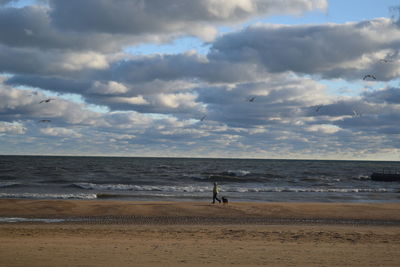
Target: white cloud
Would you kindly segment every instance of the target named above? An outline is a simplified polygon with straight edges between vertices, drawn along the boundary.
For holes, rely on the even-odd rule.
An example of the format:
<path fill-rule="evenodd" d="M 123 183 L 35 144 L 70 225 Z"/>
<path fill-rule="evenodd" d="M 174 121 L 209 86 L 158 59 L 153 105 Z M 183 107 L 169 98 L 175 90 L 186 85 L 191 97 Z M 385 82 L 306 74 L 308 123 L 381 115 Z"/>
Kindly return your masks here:
<path fill-rule="evenodd" d="M 67 53 L 58 58 L 56 57 L 51 65 L 53 65 L 59 68 L 64 69 L 68 71 L 77 71 L 85 69 L 104 69 L 108 67 L 108 63 L 104 55 L 98 53 L 90 52 L 82 52 L 78 53 Z"/>
<path fill-rule="evenodd" d="M 83 136 L 79 133 L 71 129 L 64 128 L 60 127 L 50 127 L 46 128 L 40 129 L 40 133 L 41 132 L 46 135 L 53 136 L 61 137 L 78 138 L 82 137 Z"/>
<path fill-rule="evenodd" d="M 334 125 L 324 124 L 322 125 L 313 125 L 308 127 L 307 130 L 313 132 L 321 132 L 327 134 L 333 134 L 338 132 L 339 130 L 340 132 L 340 128 Z"/>
<path fill-rule="evenodd" d="M 46 135 L 51 136 L 57 137 L 76 138 L 81 138 L 82 136 L 83 135 L 79 133 L 74 130 L 66 128 L 58 127 L 49 127 L 45 128 L 39 129 L 41 130 L 39 131 Z"/>
<path fill-rule="evenodd" d="M 4 122 L 0 121 L 0 134 L 9 134 L 13 135 L 16 134 L 21 135 L 26 133 L 27 129 L 23 124 L 16 122 L 11 123 L 7 122 Z"/>
<path fill-rule="evenodd" d="M 195 98 L 196 100 L 197 96 L 189 93 L 180 93 L 176 94 L 160 94 L 156 96 L 155 95 L 154 101 L 159 104 L 166 107 L 171 108 L 177 108 L 182 106 L 187 107 L 194 107 L 198 104 L 195 103 Z"/>
<path fill-rule="evenodd" d="M 144 97 L 140 95 L 139 96 L 133 97 L 112 97 L 107 99 L 108 102 L 120 104 L 122 103 L 126 104 L 137 105 L 148 105 L 149 103 L 146 99 L 142 98 Z"/>
<path fill-rule="evenodd" d="M 99 81 L 95 81 L 91 88 L 90 87 L 87 92 L 92 93 L 104 95 L 114 95 L 123 94 L 127 93 L 129 89 L 124 85 L 124 84 L 113 81 L 109 81 L 105 83 Z"/>

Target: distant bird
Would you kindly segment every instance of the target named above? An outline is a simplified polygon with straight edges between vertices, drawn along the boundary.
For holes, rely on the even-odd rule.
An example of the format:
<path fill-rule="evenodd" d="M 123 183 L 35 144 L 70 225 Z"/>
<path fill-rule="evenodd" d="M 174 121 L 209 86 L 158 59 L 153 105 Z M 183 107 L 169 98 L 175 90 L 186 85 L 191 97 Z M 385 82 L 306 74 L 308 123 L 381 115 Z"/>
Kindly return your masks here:
<path fill-rule="evenodd" d="M 381 62 L 386 63 L 392 63 L 393 61 L 394 60 L 386 59 L 380 59 Z"/>
<path fill-rule="evenodd" d="M 352 110 L 354 117 L 361 117 L 362 115 L 363 114 L 355 110 Z"/>
<path fill-rule="evenodd" d="M 50 123 L 51 121 L 52 120 L 42 119 L 44 120 L 40 120 L 37 122 L 42 123 Z"/>
<path fill-rule="evenodd" d="M 38 92 L 35 91 L 30 94 L 27 95 L 30 96 L 38 95 Z"/>
<path fill-rule="evenodd" d="M 54 99 L 49 98 L 47 99 L 42 100 L 38 103 L 48 103 L 53 100 L 56 100 Z"/>
<path fill-rule="evenodd" d="M 208 115 L 204 115 L 200 120 L 200 121 L 204 121 L 207 116 Z"/>
<path fill-rule="evenodd" d="M 364 76 L 363 79 L 363 80 L 367 80 L 365 79 L 370 78 L 376 80 L 376 77 L 375 76 L 371 74 L 368 74 Z"/>
<path fill-rule="evenodd" d="M 246 100 L 249 102 L 254 102 L 255 98 L 256 97 L 250 97 Z"/>
<path fill-rule="evenodd" d="M 318 112 L 319 112 L 319 110 L 324 106 L 320 105 L 316 107 L 315 111 Z"/>

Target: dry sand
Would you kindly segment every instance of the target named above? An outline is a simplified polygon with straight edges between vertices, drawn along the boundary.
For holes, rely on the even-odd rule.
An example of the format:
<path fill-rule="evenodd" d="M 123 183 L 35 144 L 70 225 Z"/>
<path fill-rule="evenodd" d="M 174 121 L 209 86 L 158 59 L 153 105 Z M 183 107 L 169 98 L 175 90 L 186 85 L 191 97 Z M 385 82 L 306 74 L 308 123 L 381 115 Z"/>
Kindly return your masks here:
<path fill-rule="evenodd" d="M 0 217 L 61 218 L 73 218 L 78 220 L 59 223 L 0 223 L 0 266 L 205 266 L 226 266 L 230 265 L 245 266 L 400 266 L 400 204 L 279 203 L 231 203 L 227 206 L 196 202 L 140 202 L 80 201 L 0 200 Z"/>

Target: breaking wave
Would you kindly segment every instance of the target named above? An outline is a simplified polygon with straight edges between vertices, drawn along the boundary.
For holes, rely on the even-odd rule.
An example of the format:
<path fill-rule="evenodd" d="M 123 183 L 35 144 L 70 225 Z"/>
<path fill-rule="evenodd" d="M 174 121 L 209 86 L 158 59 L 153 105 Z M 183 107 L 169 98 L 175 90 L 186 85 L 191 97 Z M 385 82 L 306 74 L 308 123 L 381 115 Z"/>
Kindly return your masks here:
<path fill-rule="evenodd" d="M 96 194 L 77 193 L 71 194 L 61 194 L 41 193 L 0 193 L 0 198 L 16 198 L 37 199 L 95 199 L 97 198 Z"/>
<path fill-rule="evenodd" d="M 20 185 L 20 183 L 10 182 L 0 182 L 0 188 L 11 187 L 16 187 Z"/>
<path fill-rule="evenodd" d="M 222 186 L 222 192 L 236 192 L 240 193 L 251 192 L 290 192 L 299 193 L 303 192 L 308 193 L 357 193 L 384 193 L 397 192 L 397 189 L 379 188 L 327 188 L 315 187 L 311 188 L 299 187 L 246 187 Z M 75 183 L 72 185 L 85 190 L 106 191 L 136 191 L 169 192 L 211 192 L 212 188 L 211 186 L 169 186 L 159 185 L 155 186 L 147 185 L 138 185 L 116 184 L 105 184 L 83 183 Z"/>

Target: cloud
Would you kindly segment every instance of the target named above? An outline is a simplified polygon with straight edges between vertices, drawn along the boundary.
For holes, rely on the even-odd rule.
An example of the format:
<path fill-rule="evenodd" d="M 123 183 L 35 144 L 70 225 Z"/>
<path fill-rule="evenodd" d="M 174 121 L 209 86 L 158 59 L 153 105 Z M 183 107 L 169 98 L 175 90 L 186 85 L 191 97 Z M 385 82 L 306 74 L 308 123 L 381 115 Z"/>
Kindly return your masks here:
<path fill-rule="evenodd" d="M 217 34 L 217 26 L 226 24 L 239 23 L 256 17 L 277 14 L 299 14 L 313 10 L 326 8 L 327 0 L 292 0 L 289 4 L 276 0 L 239 0 L 235 1 L 209 0 L 202 0 L 191 2 L 180 0 L 132 0 L 120 0 L 116 1 L 106 0 L 67 1 L 51 0 L 49 1 L 39 1 L 34 5 L 26 5 L 20 8 L 14 7 L 0 7 L 0 43 L 6 46 L 24 48 L 47 49 L 58 49 L 78 51 L 115 51 L 127 46 L 147 42 L 162 42 L 169 41 L 180 36 L 191 35 L 197 36 L 207 41 L 212 41 Z M 0 5 L 9 3 L 12 1 L 2 1 Z"/>
<path fill-rule="evenodd" d="M 41 51 L 34 49 L 26 49 L 6 47 L 0 45 L 0 72 L 13 73 L 32 74 L 49 76 L 54 75 L 63 75 L 67 76 L 72 75 L 80 75 L 83 70 L 87 72 L 93 70 L 104 69 L 108 67 L 108 62 L 104 55 L 92 52 L 68 52 Z"/>
<path fill-rule="evenodd" d="M 391 87 L 389 88 L 385 88 L 377 91 L 367 92 L 363 94 L 364 98 L 368 101 L 378 103 L 383 103 L 400 104 L 400 89 Z"/>
<path fill-rule="evenodd" d="M 260 24 L 218 35 L 218 27 L 238 25 L 243 22 L 278 14 L 301 15 L 309 11 L 327 9 L 327 0 L 230 0 L 202 0 L 196 1 L 174 0 L 109 0 L 68 1 L 50 0 L 18 8 L 7 5 L 10 1 L 1 1 L 0 14 L 0 72 L 8 73 L 0 79 L 0 135 L 3 151 L 14 151 L 16 145 L 25 153 L 52 153 L 56 150 L 64 153 L 93 154 L 218 156 L 303 157 L 310 155 L 346 155 L 357 152 L 364 153 L 399 148 L 400 128 L 395 122 L 399 120 L 399 88 L 386 87 L 346 97 L 335 95 L 328 85 L 321 84 L 319 78 L 333 79 L 339 77 L 346 81 L 360 81 L 353 86 L 369 85 L 374 81 L 361 81 L 364 74 L 374 74 L 380 82 L 397 78 L 399 74 L 399 27 L 387 18 L 341 24 L 301 25 L 292 26 Z M 212 48 L 208 54 L 202 55 L 192 51 L 174 54 L 156 54 L 141 56 L 124 53 L 130 45 L 149 42 L 165 42 L 187 35 L 202 38 Z M 78 104 L 69 94 L 81 96 Z M 39 102 L 49 97 L 56 99 L 48 103 Z M 38 123 L 43 119 L 49 119 L 50 123 Z"/>
<path fill-rule="evenodd" d="M 6 121 L 25 120 L 33 120 L 50 119 L 54 123 L 62 123 L 81 124 L 92 125 L 96 120 L 99 124 L 101 120 L 99 115 L 86 109 L 83 104 L 72 103 L 61 98 L 56 98 L 48 103 L 40 103 L 41 100 L 49 98 L 47 96 L 39 92 L 31 90 L 21 90 L 11 87 L 3 85 L 0 85 L 0 120 Z"/>
<path fill-rule="evenodd" d="M 198 79 L 212 83 L 225 82 L 229 83 L 253 80 L 260 75 L 260 71 L 257 70 L 257 66 L 242 64 L 232 64 L 231 62 L 219 61 L 209 61 L 206 57 L 193 53 L 185 53 L 176 55 L 157 55 L 138 57 L 134 59 L 115 63 L 112 68 L 112 76 L 119 80 L 130 83 L 135 83 L 153 81 L 157 79 L 165 81 L 183 79 L 189 80 Z"/>
<path fill-rule="evenodd" d="M 0 136 L 1 134 L 20 135 L 25 134 L 27 130 L 27 128 L 23 126 L 23 124 L 16 122 L 11 123 L 7 122 L 4 122 L 0 121 Z"/>
<path fill-rule="evenodd" d="M 398 64 L 384 64 L 379 60 L 391 54 L 395 54 L 400 43 L 400 29 L 390 20 L 384 18 L 355 23 L 312 25 L 299 25 L 291 26 L 260 24 L 249 27 L 241 31 L 227 34 L 219 38 L 212 44 L 211 51 L 208 57 L 210 61 L 228 61 L 234 63 L 247 63 L 258 64 L 270 72 L 282 72 L 291 71 L 303 74 L 319 75 L 326 78 L 362 79 L 363 75 L 372 73 L 380 80 L 388 80 L 396 78 L 400 75 Z M 397 56 L 394 60 L 398 60 Z"/>
<path fill-rule="evenodd" d="M 99 81 L 95 81 L 91 88 L 87 89 L 89 93 L 105 95 L 118 95 L 127 93 L 129 90 L 125 85 L 114 81 L 109 81 L 105 83 L 103 83 Z"/>
<path fill-rule="evenodd" d="M 52 0 L 50 3 L 51 11 L 50 15 L 56 26 L 61 29 L 83 32 L 115 33 L 139 35 L 150 34 L 181 33 L 197 35 L 209 41 L 215 36 L 216 31 L 211 30 L 215 24 L 224 24 L 239 23 L 254 17 L 276 14 L 292 14 L 299 15 L 307 11 L 319 9 L 324 10 L 327 6 L 327 0 L 294 0 L 290 1 L 266 0 L 233 0 L 229 1 L 217 0 L 201 0 L 188 2 L 184 0 L 120 0 L 116 1 L 104 0 L 88 0 L 83 2 L 78 0 L 63 1 L 59 0 Z M 209 34 L 199 33 L 199 29 L 208 28 Z"/>
<path fill-rule="evenodd" d="M 9 3 L 15 0 L 0 0 L 0 5 L 4 5 Z"/>
<path fill-rule="evenodd" d="M 290 78 L 285 75 L 276 74 L 270 76 L 262 82 L 242 83 L 235 86 L 216 86 L 197 90 L 199 100 L 207 106 L 208 114 L 206 118 L 227 123 L 228 125 L 244 127 L 249 126 L 281 124 L 295 123 L 300 118 L 307 115 L 307 111 L 313 106 L 322 103 L 330 103 L 334 100 L 325 94 L 325 87 L 310 79 L 294 77 Z M 248 97 L 254 97 L 254 102 L 249 102 Z"/>
<path fill-rule="evenodd" d="M 57 137 L 76 138 L 81 138 L 82 136 L 82 135 L 74 130 L 66 128 L 58 127 L 46 127 L 48 128 L 43 128 L 39 130 L 45 135 Z"/>
<path fill-rule="evenodd" d="M 312 125 L 306 129 L 312 132 L 321 132 L 327 134 L 333 134 L 339 131 L 340 129 L 340 128 L 334 125 L 324 124 L 320 124 L 322 125 Z"/>

